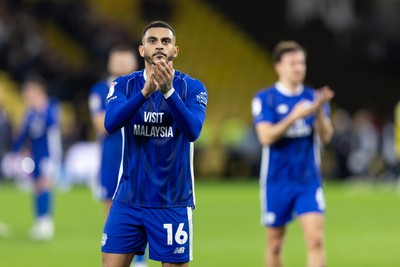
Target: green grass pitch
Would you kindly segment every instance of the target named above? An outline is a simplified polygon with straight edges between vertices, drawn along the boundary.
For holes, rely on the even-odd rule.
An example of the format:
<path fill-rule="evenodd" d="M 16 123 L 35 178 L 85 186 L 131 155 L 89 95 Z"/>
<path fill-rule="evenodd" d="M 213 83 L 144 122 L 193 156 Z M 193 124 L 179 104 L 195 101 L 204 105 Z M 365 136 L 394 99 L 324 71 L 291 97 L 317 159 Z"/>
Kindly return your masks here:
<path fill-rule="evenodd" d="M 0 239 L 0 266 L 33 267 L 101 266 L 100 243 L 103 221 L 103 207 L 98 201 L 94 200 L 89 190 L 84 187 L 75 187 L 67 193 L 57 192 L 55 205 L 56 235 L 52 242 L 35 242 L 30 240 L 27 233 L 32 223 L 31 195 L 20 191 L 13 186 L 8 184 L 0 186 L 0 219 L 8 224 L 12 229 L 12 236 Z M 363 186 L 328 182 L 325 186 L 325 192 L 327 205 L 326 224 L 326 245 L 328 266 L 353 267 L 400 266 L 400 194 L 395 186 Z M 263 265 L 264 229 L 259 222 L 258 182 L 254 181 L 233 181 L 219 182 L 197 181 L 196 187 L 197 208 L 194 213 L 194 260 L 189 266 L 196 267 L 254 267 Z M 283 254 L 285 266 L 305 266 L 305 251 L 303 238 L 297 220 L 289 226 Z M 158 262 L 150 261 L 150 267 L 161 266 Z"/>

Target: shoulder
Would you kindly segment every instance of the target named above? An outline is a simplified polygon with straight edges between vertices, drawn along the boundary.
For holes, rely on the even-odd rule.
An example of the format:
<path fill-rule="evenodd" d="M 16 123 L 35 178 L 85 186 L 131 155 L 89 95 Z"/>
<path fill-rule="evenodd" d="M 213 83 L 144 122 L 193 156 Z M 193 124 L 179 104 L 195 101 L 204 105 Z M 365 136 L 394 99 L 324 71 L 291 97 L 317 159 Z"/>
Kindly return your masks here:
<path fill-rule="evenodd" d="M 107 82 L 105 81 L 100 81 L 96 83 L 90 88 L 90 94 L 100 94 L 103 90 L 104 92 L 104 88 L 108 88 Z"/>
<path fill-rule="evenodd" d="M 113 81 L 112 85 L 125 85 L 130 81 L 137 79 L 144 79 L 144 74 L 143 76 L 144 70 L 138 70 L 140 71 L 136 71 L 129 74 L 120 76 Z"/>
<path fill-rule="evenodd" d="M 128 82 L 128 81 L 133 79 L 142 78 L 144 79 L 144 69 L 140 70 L 139 70 L 126 75 L 123 75 L 117 78 L 115 81 L 121 81 Z"/>
<path fill-rule="evenodd" d="M 48 104 L 48 112 L 52 113 L 56 113 L 60 112 L 61 106 L 60 101 L 57 99 L 52 97 L 52 98 L 49 99 Z"/>
<path fill-rule="evenodd" d="M 266 87 L 259 90 L 255 93 L 254 98 L 265 98 L 269 96 L 277 94 L 278 92 L 274 85 L 268 87 Z"/>
<path fill-rule="evenodd" d="M 50 107 L 58 107 L 60 105 L 60 101 L 56 98 L 54 97 L 50 97 L 48 101 Z"/>
<path fill-rule="evenodd" d="M 175 81 L 182 82 L 186 83 L 188 88 L 188 89 L 193 88 L 201 89 L 206 90 L 205 85 L 199 80 L 177 70 L 175 70 L 174 77 Z"/>

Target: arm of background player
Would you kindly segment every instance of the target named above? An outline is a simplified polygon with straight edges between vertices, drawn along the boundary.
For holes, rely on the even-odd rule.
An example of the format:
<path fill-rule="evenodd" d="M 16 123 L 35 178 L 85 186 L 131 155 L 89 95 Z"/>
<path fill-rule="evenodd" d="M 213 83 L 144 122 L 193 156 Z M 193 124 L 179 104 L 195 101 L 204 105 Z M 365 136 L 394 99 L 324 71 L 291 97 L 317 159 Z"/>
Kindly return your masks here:
<path fill-rule="evenodd" d="M 268 121 L 262 121 L 256 124 L 256 131 L 259 141 L 263 145 L 270 145 L 274 143 L 283 136 L 290 126 L 297 120 L 301 118 L 304 118 L 308 116 L 312 113 L 315 112 L 318 107 L 318 103 L 316 101 L 310 104 L 310 102 L 306 100 L 302 100 L 296 104 L 287 116 L 280 121 L 276 123 L 266 122 Z"/>
<path fill-rule="evenodd" d="M 27 139 L 28 133 L 28 127 L 27 122 L 28 118 L 26 116 L 25 118 L 22 127 L 20 131 L 16 137 L 13 141 L 12 146 L 12 151 L 15 152 L 19 152 L 24 144 L 25 140 Z"/>
<path fill-rule="evenodd" d="M 330 141 L 333 135 L 334 130 L 329 117 L 327 116 L 326 115 L 323 109 L 324 108 L 321 108 L 317 110 L 316 115 L 315 127 L 321 140 L 324 144 L 328 144 Z"/>
<path fill-rule="evenodd" d="M 103 136 L 107 134 L 107 132 L 104 127 L 105 108 L 105 104 L 103 107 L 102 95 L 96 91 L 95 90 L 93 86 L 89 95 L 88 101 L 88 105 L 90 112 L 92 125 L 96 133 L 97 134 Z"/>
<path fill-rule="evenodd" d="M 104 126 L 105 116 L 105 112 L 103 111 L 101 112 L 99 112 L 92 115 L 91 118 L 92 124 L 95 129 L 96 133 L 102 135 L 106 135 L 107 133 Z"/>
<path fill-rule="evenodd" d="M 255 127 L 258 138 L 261 145 L 270 145 L 274 143 L 279 139 L 282 137 L 289 127 L 293 124 L 296 119 L 292 116 L 287 116 L 282 120 L 275 124 L 270 122 L 265 121 L 257 123 Z"/>
<path fill-rule="evenodd" d="M 204 107 L 203 109 L 200 103 L 194 105 L 190 105 L 186 106 L 175 91 L 171 96 L 166 99 L 172 115 L 179 129 L 190 142 L 195 141 L 199 136 L 206 116 Z"/>
<path fill-rule="evenodd" d="M 105 128 L 108 133 L 112 133 L 123 127 L 132 117 L 136 113 L 140 107 L 147 99 L 140 90 L 136 95 L 128 100 L 126 100 L 126 95 L 122 94 L 119 94 L 111 96 L 107 105 L 106 110 L 104 125 Z"/>
<path fill-rule="evenodd" d="M 333 135 L 334 130 L 329 117 L 329 101 L 334 97 L 334 93 L 327 85 L 317 91 L 315 103 L 316 101 L 318 104 L 318 108 L 316 111 L 315 129 L 316 129 L 320 139 L 325 144 L 329 143 Z"/>

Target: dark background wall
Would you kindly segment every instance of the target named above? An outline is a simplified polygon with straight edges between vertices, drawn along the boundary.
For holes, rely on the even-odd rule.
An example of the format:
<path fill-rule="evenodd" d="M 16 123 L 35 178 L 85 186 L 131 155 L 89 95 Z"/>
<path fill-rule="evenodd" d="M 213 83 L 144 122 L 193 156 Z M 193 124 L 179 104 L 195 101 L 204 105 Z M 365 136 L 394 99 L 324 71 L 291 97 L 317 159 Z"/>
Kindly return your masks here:
<path fill-rule="evenodd" d="M 285 0 L 262 1 L 254 0 L 240 1 L 206 0 L 232 19 L 235 23 L 253 36 L 270 51 L 279 40 L 292 39 L 301 43 L 309 52 L 307 83 L 317 87 L 328 84 L 336 91 L 335 104 L 352 112 L 362 108 L 368 108 L 379 117 L 391 118 L 395 104 L 400 98 L 400 1 L 346 0 Z"/>

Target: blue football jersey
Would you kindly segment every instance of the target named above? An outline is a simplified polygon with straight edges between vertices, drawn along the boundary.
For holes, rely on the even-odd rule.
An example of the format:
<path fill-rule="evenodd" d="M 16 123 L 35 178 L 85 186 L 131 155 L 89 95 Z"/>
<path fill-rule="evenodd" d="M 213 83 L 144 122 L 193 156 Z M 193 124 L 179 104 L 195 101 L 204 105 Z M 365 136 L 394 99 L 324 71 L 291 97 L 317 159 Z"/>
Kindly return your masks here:
<path fill-rule="evenodd" d="M 34 176 L 38 176 L 40 171 L 41 159 L 48 158 L 54 163 L 59 164 L 61 163 L 62 151 L 60 127 L 60 116 L 59 103 L 54 99 L 50 99 L 47 106 L 44 110 L 40 111 L 31 108 L 26 111 L 21 131 L 13 144 L 14 151 L 19 151 L 27 139 L 30 143 L 32 156 L 35 163 L 35 169 Z"/>
<path fill-rule="evenodd" d="M 199 134 L 205 118 L 207 99 L 207 93 L 204 85 L 199 81 L 185 74 L 175 70 L 174 74 L 173 87 L 175 91 L 171 97 L 166 100 L 160 91 L 153 92 L 146 100 L 142 95 L 141 91 L 145 83 L 145 71 L 141 70 L 125 76 L 120 77 L 113 82 L 108 95 L 108 103 L 106 111 L 106 125 L 108 120 L 107 116 L 111 109 L 122 105 L 131 99 L 141 101 L 136 110 L 130 111 L 128 122 L 122 125 L 124 134 L 123 172 L 119 180 L 119 184 L 114 199 L 134 205 L 146 207 L 167 207 L 194 206 L 195 202 L 194 191 L 193 152 L 193 142 L 196 137 L 189 134 L 189 130 L 181 125 L 191 124 L 184 115 L 189 114 L 200 125 Z"/>
<path fill-rule="evenodd" d="M 320 158 L 319 139 L 314 128 L 315 113 L 305 118 L 298 119 L 286 132 L 279 140 L 269 146 L 263 146 L 260 178 L 262 183 L 288 184 L 320 183 L 321 178 L 320 169 Z M 288 115 L 294 106 L 300 101 L 310 101 L 310 103 L 314 100 L 315 90 L 311 88 L 303 86 L 297 94 L 290 94 L 278 83 L 272 87 L 259 91 L 252 100 L 252 111 L 254 124 L 261 122 L 268 122 L 274 124 L 280 121 Z M 325 113 L 329 115 L 329 107 L 327 104 L 324 108 Z"/>
<path fill-rule="evenodd" d="M 99 82 L 92 86 L 89 93 L 89 108 L 92 115 L 102 112 L 105 112 L 106 106 L 106 97 L 108 93 L 111 82 L 105 80 L 100 82 Z"/>
<path fill-rule="evenodd" d="M 101 154 L 100 173 L 100 199 L 111 199 L 116 189 L 122 154 L 122 134 L 120 130 L 113 133 L 97 137 L 100 144 L 102 152 Z M 105 112 L 107 103 L 107 96 L 112 80 L 108 79 L 97 83 L 90 89 L 89 98 L 89 105 L 90 111 L 93 116 L 99 113 Z"/>

